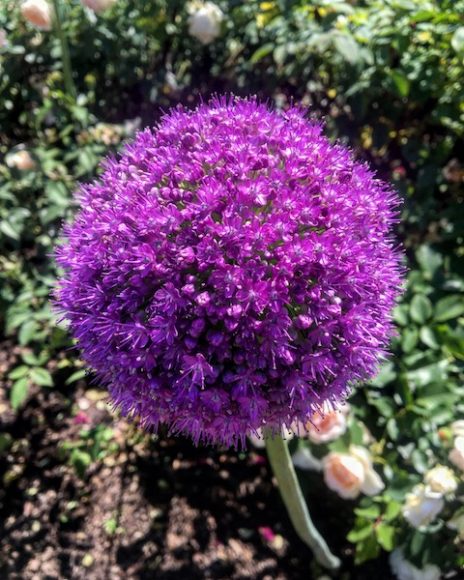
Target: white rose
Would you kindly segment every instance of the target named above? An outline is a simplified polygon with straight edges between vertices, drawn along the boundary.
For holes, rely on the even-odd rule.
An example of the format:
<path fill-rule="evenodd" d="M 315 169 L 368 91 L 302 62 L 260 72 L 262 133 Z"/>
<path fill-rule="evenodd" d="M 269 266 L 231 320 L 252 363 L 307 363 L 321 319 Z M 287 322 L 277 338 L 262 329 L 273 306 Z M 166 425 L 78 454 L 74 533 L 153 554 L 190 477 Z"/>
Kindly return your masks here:
<path fill-rule="evenodd" d="M 430 487 L 423 484 L 419 484 L 414 487 L 410 493 L 406 495 L 406 500 L 402 510 L 403 516 L 413 527 L 418 528 L 427 525 L 432 522 L 444 506 L 444 501 L 440 492 L 433 491 Z"/>
<path fill-rule="evenodd" d="M 361 492 L 367 495 L 375 495 L 381 491 L 384 487 L 382 480 L 372 467 L 372 459 L 368 450 L 362 447 L 351 445 L 348 453 L 343 453 L 331 452 L 322 460 L 322 464 L 324 473 L 324 479 L 328 487 L 337 493 L 343 498 L 352 499 L 358 497 Z"/>
<path fill-rule="evenodd" d="M 28 151 L 23 149 L 12 153 L 8 154 L 6 158 L 6 163 L 8 167 L 20 170 L 21 171 L 31 170 L 35 168 L 36 165 L 35 162 Z"/>
<path fill-rule="evenodd" d="M 309 449 L 305 447 L 302 447 L 293 454 L 292 459 L 293 465 L 303 470 L 322 471 L 322 463 L 318 458 L 314 457 Z"/>
<path fill-rule="evenodd" d="M 464 420 L 458 420 L 454 422 L 453 422 L 450 427 L 452 432 L 455 437 L 462 436 L 464 436 Z"/>
<path fill-rule="evenodd" d="M 459 513 L 459 512 L 453 516 L 446 524 L 448 528 L 452 530 L 457 531 L 460 539 L 464 541 L 464 513 Z"/>
<path fill-rule="evenodd" d="M 321 412 L 314 413 L 310 420 L 305 424 L 304 428 L 299 430 L 299 434 L 303 436 L 307 435 L 312 442 L 316 444 L 326 443 L 334 440 L 338 438 L 346 432 L 347 426 L 347 416 L 349 412 L 349 405 L 346 405 L 339 410 L 333 409 L 330 405 L 326 403 Z"/>
<path fill-rule="evenodd" d="M 389 559 L 391 568 L 394 575 L 400 580 L 439 580 L 441 575 L 440 569 L 436 566 L 428 563 L 424 568 L 420 569 L 404 558 L 403 552 L 401 548 L 397 548 L 391 553 Z"/>
<path fill-rule="evenodd" d="M 94 11 L 96 13 L 100 13 L 106 10 L 112 6 L 117 0 L 81 0 L 82 4 Z"/>
<path fill-rule="evenodd" d="M 0 30 L 0 48 L 5 47 L 7 44 L 7 36 L 5 30 L 1 29 Z"/>
<path fill-rule="evenodd" d="M 25 19 L 36 27 L 42 30 L 51 30 L 52 26 L 52 9 L 49 3 L 45 0 L 24 0 L 21 5 L 21 14 Z"/>
<path fill-rule="evenodd" d="M 440 493 L 444 495 L 454 492 L 457 488 L 457 480 L 452 470 L 444 465 L 438 465 L 426 472 L 424 479 L 432 491 Z"/>
<path fill-rule="evenodd" d="M 464 436 L 458 436 L 454 441 L 454 448 L 450 451 L 449 455 L 449 459 L 455 466 L 464 471 Z"/>
<path fill-rule="evenodd" d="M 215 4 L 211 2 L 199 3 L 201 2 L 191 2 L 188 8 L 190 15 L 188 19 L 189 28 L 188 29 L 190 35 L 198 40 L 205 45 L 210 43 L 219 36 L 221 23 L 224 17 L 222 10 Z"/>

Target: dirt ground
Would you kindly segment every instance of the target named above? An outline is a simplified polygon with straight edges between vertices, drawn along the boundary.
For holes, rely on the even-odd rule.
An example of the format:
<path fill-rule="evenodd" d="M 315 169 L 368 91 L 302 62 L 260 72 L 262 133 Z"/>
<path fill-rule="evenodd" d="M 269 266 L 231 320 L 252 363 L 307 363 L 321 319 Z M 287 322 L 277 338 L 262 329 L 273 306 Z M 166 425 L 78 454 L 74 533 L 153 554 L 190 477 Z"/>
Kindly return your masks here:
<path fill-rule="evenodd" d="M 272 478 L 264 452 L 253 449 L 245 453 L 195 446 L 185 439 L 143 434 L 125 421 L 113 416 L 107 406 L 104 392 L 81 383 L 76 386 L 35 389 L 24 407 L 16 416 L 7 403 L 9 383 L 0 381 L 0 433 L 8 434 L 9 446 L 0 456 L 0 579 L 27 580 L 83 579 L 92 580 L 147 579 L 170 580 L 223 579 L 298 580 L 320 577 L 324 572 L 312 562 L 311 553 L 293 531 Z M 306 493 L 315 522 L 334 550 L 344 561 L 343 570 L 333 577 L 345 579 L 391 578 L 386 558 L 353 570 L 351 548 L 345 537 L 351 523 L 352 508 L 324 488 L 316 475 Z M 80 476 L 64 448 L 80 444 L 82 430 L 105 425 L 112 429 L 111 441 L 96 451 L 97 457 Z M 11 361 L 1 349 L 0 376 L 5 375 Z"/>

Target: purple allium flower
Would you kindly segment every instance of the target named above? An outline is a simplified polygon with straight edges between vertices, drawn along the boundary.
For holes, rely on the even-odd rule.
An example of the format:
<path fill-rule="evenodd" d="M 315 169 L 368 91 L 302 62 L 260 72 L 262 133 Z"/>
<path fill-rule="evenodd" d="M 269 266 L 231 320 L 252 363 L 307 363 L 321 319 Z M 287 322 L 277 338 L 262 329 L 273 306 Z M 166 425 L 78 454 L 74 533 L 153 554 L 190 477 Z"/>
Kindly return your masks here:
<path fill-rule="evenodd" d="M 65 228 L 66 239 L 57 252 L 59 264 L 65 269 L 56 298 L 88 364 L 109 388 L 115 406 L 150 429 L 166 423 L 172 432 L 189 434 L 193 440 L 244 446 L 245 435 L 265 426 L 278 432 L 296 420 L 305 422 L 327 401 L 335 403 L 346 395 L 352 383 L 372 377 L 392 334 L 391 311 L 401 287 L 401 255 L 395 247 L 391 229 L 397 218 L 398 196 L 341 145 L 333 145 L 322 134 L 321 124 L 308 120 L 298 107 L 281 114 L 251 100 L 218 98 L 191 111 L 179 107 L 164 117 L 157 129 L 141 131 L 117 160 L 107 159 L 101 179 L 80 189 L 78 197 L 81 207 L 73 224 Z"/>

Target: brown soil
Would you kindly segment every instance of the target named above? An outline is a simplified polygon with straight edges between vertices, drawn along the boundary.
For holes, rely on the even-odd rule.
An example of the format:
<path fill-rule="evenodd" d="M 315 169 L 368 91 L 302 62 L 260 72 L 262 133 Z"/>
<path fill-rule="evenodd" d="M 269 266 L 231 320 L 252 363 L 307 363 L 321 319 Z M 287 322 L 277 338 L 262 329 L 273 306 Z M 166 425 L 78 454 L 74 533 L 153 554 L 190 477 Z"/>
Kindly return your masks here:
<path fill-rule="evenodd" d="M 12 444 L 0 457 L 0 476 L 3 481 L 0 491 L 0 578 L 28 580 L 83 579 L 91 580 L 148 579 L 167 580 L 230 579 L 293 580 L 319 578 L 324 572 L 312 562 L 311 553 L 294 533 L 272 479 L 265 456 L 256 450 L 245 453 L 194 446 L 187 440 L 144 435 L 126 422 L 111 415 L 103 399 L 105 394 L 82 383 L 77 387 L 34 390 L 23 409 L 16 415 L 10 411 L 6 399 L 10 383 L 0 381 L 0 433 L 10 433 Z M 344 568 L 336 578 L 370 578 L 375 571 L 377 579 L 392 578 L 385 559 L 353 570 L 351 548 L 344 538 L 351 525 L 352 507 L 325 489 L 318 475 L 305 480 L 308 500 L 316 523 L 334 549 L 344 559 Z M 81 478 L 69 461 L 69 454 L 60 450 L 61 445 L 82 442 L 81 429 L 105 424 L 113 429 L 111 445 L 118 448 L 105 448 Z"/>

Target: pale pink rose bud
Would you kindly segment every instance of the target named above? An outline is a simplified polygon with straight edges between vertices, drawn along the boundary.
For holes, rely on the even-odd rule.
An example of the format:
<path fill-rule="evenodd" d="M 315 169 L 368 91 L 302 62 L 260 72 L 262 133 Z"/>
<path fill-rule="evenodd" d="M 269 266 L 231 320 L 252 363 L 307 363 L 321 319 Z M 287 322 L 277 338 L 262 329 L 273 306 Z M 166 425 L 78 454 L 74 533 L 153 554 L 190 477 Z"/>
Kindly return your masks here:
<path fill-rule="evenodd" d="M 1 29 L 0 30 L 0 48 L 5 47 L 7 44 L 7 36 L 5 30 Z"/>
<path fill-rule="evenodd" d="M 337 439 L 345 433 L 347 428 L 347 416 L 349 413 L 349 405 L 344 405 L 340 410 L 331 408 L 329 404 L 325 404 L 321 412 L 315 413 L 305 426 L 309 438 L 313 443 L 318 444 L 326 443 Z M 304 436 L 305 433 L 300 434 Z"/>
<path fill-rule="evenodd" d="M 371 496 L 378 494 L 384 487 L 382 480 L 373 468 L 371 455 L 367 449 L 359 446 L 352 445 L 347 453 L 330 452 L 322 461 L 324 479 L 328 487 L 337 493 L 343 498 L 348 499 L 353 499 L 357 497 L 362 493 Z"/>
<path fill-rule="evenodd" d="M 47 31 L 51 30 L 53 17 L 51 5 L 45 0 L 24 0 L 21 5 L 21 14 L 27 21 L 39 29 Z"/>
<path fill-rule="evenodd" d="M 96 13 L 100 13 L 106 10 L 115 4 L 116 0 L 81 0 L 82 4 L 92 10 Z"/>

